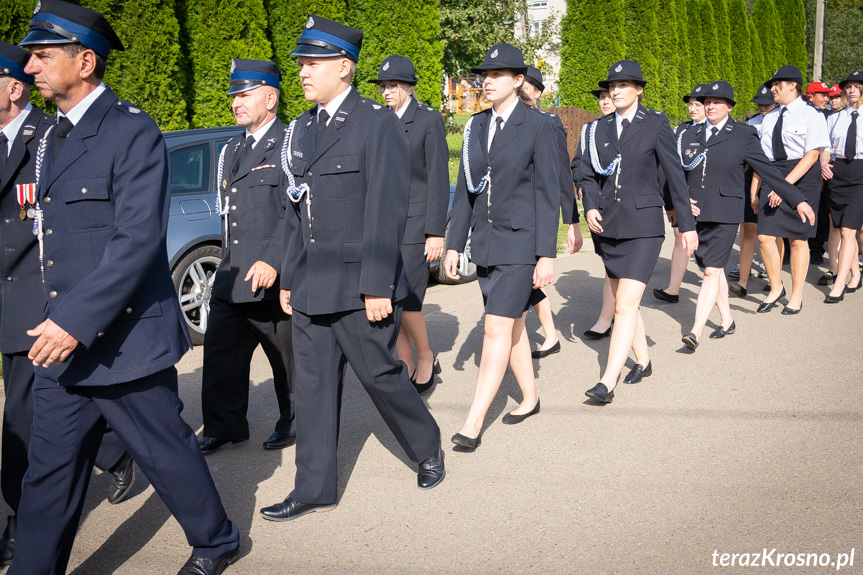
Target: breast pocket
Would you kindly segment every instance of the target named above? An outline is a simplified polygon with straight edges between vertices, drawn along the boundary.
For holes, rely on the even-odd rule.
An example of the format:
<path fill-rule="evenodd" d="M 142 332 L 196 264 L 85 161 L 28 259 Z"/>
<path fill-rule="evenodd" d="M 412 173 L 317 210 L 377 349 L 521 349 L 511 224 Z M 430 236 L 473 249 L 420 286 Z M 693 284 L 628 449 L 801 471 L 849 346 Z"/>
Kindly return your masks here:
<path fill-rule="evenodd" d="M 728 187 L 719 187 L 719 194 L 725 197 L 744 198 L 744 191 L 742 188 Z"/>
<path fill-rule="evenodd" d="M 321 159 L 318 163 L 317 173 L 312 187 L 312 193 L 320 193 L 329 199 L 338 201 L 356 198 L 362 191 L 359 156 L 351 155 Z M 311 172 L 315 171 L 313 166 Z"/>
<path fill-rule="evenodd" d="M 90 230 L 110 228 L 114 225 L 113 205 L 110 196 L 107 184 L 107 178 L 83 178 L 85 179 L 70 180 L 64 184 L 63 199 L 66 205 L 65 222 L 68 229 L 74 231 Z"/>

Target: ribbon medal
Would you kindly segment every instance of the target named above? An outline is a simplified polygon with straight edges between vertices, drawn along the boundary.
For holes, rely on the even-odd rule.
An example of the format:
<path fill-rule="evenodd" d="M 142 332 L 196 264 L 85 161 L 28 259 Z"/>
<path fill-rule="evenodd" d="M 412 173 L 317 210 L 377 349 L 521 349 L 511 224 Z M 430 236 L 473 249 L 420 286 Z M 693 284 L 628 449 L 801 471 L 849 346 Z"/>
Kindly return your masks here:
<path fill-rule="evenodd" d="M 16 185 L 16 192 L 18 201 L 20 208 L 19 217 L 23 222 L 33 210 L 33 206 L 35 202 L 36 183 L 30 183 L 28 184 L 20 184 Z M 29 210 L 25 209 L 25 203 L 27 203 L 31 206 Z"/>

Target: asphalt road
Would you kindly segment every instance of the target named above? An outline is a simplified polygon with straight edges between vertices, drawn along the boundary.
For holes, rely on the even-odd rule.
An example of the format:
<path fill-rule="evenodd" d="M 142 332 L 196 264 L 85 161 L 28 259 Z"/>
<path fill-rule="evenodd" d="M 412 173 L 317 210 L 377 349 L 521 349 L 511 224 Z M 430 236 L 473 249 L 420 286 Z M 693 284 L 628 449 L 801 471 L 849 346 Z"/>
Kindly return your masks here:
<path fill-rule="evenodd" d="M 563 351 L 535 363 L 543 412 L 516 426 L 502 426 L 499 418 L 517 405 L 518 386 L 509 372 L 487 417 L 482 446 L 474 453 L 454 452 L 448 438 L 460 428 L 473 392 L 482 338 L 481 298 L 477 284 L 430 287 L 425 308 L 433 348 L 439 352 L 443 373 L 427 401 L 443 432 L 448 477 L 437 489 L 417 490 L 414 470 L 350 371 L 344 397 L 339 461 L 340 495 L 338 508 L 284 524 L 262 520 L 256 510 L 283 499 L 291 491 L 294 474 L 294 448 L 274 453 L 261 449 L 278 415 L 264 355 L 255 356 L 250 404 L 252 440 L 206 457 L 227 509 L 242 534 L 242 558 L 226 573 L 247 574 L 294 573 L 473 573 L 685 574 L 750 572 L 754 567 L 720 567 L 724 554 L 756 554 L 768 573 L 833 573 L 855 548 L 854 563 L 840 572 L 863 573 L 860 421 L 863 410 L 861 367 L 863 293 L 850 295 L 839 305 L 826 305 L 815 281 L 824 268 L 811 267 L 801 315 L 755 314 L 763 280 L 751 279 L 749 299 L 732 301 L 738 332 L 721 340 L 705 340 L 693 355 L 679 341 L 691 325 L 699 276 L 691 262 L 678 305 L 655 301 L 650 289 L 667 285 L 670 237 L 642 304 L 655 374 L 637 386 L 620 385 L 612 405 L 596 406 L 582 394 L 598 380 L 609 342 L 581 340 L 598 312 L 604 270 L 588 243 L 582 253 L 558 259 L 555 287 L 548 289 Z M 115 507 L 104 502 L 109 477 L 94 476 L 69 569 L 75 575 L 175 573 L 190 553 L 182 532 L 140 472 L 132 498 Z M 202 349 L 197 347 L 178 365 L 187 421 L 200 431 L 200 385 Z M 826 566 L 787 566 L 781 554 L 817 554 Z M 531 340 L 541 342 L 535 314 L 528 317 Z"/>

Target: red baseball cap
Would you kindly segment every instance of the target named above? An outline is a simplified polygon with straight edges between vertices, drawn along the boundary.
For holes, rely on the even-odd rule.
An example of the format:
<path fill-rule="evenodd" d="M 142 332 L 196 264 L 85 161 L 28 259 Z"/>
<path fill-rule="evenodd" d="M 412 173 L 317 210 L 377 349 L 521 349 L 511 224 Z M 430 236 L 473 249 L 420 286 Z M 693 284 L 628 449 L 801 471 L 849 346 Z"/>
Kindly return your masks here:
<path fill-rule="evenodd" d="M 829 92 L 829 96 L 832 97 L 838 96 L 842 94 L 842 90 L 837 83 L 831 87 Z"/>
<path fill-rule="evenodd" d="M 807 88 L 805 93 L 807 94 L 821 93 L 825 93 L 829 94 L 831 88 L 823 82 L 811 82 Z"/>

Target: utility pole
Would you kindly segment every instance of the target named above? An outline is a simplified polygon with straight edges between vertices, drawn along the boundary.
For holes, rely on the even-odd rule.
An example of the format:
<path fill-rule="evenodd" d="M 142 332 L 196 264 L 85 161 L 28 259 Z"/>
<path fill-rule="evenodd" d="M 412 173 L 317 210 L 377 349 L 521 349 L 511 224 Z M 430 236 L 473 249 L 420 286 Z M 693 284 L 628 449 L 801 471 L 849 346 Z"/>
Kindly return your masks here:
<path fill-rule="evenodd" d="M 822 70 L 824 46 L 824 34 L 825 6 L 826 0 L 816 0 L 815 36 L 813 71 L 813 81 L 822 81 Z"/>

